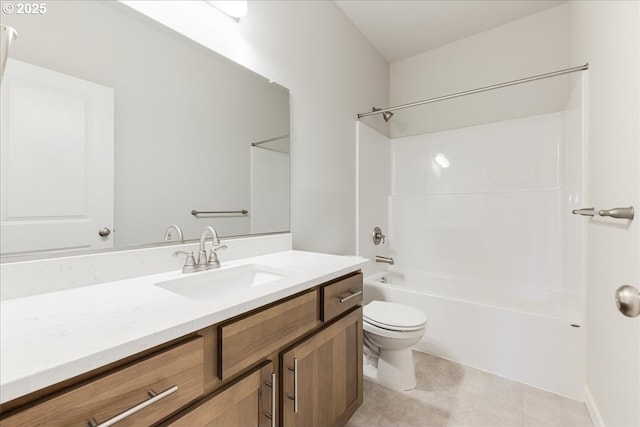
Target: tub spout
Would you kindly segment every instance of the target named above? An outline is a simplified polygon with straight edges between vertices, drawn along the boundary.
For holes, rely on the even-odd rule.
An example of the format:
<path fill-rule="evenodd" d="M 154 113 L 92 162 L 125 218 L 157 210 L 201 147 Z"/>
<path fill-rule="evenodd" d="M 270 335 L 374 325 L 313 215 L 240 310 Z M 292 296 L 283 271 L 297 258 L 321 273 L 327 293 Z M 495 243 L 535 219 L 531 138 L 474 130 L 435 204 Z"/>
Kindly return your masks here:
<path fill-rule="evenodd" d="M 388 257 L 375 255 L 375 262 L 386 263 L 390 265 L 394 265 L 395 263 L 395 262 L 393 257 Z"/>

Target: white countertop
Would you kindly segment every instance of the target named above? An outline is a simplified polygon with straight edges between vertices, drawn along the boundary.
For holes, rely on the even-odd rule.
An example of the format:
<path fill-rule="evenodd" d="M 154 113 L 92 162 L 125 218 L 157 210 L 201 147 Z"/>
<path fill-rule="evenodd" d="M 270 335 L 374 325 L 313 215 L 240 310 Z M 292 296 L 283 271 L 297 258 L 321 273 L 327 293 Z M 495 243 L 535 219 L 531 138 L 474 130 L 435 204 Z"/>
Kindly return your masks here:
<path fill-rule="evenodd" d="M 256 264 L 294 271 L 291 275 L 280 280 L 222 295 L 218 298 L 201 301 L 185 297 L 155 285 L 155 283 L 187 276 L 178 271 L 157 274 L 4 301 L 0 302 L 0 402 L 4 403 L 29 393 L 108 364 L 293 294 L 356 270 L 368 262 L 366 258 L 293 251 L 286 251 L 222 263 L 222 270 L 245 264 Z"/>

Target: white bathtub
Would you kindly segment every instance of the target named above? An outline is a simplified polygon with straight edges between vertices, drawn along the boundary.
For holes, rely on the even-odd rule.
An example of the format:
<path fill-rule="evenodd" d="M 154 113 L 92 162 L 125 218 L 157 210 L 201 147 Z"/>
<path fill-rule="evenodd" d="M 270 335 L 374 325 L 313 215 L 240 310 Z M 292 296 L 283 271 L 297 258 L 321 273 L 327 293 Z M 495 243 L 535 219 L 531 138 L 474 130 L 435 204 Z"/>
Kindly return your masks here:
<path fill-rule="evenodd" d="M 498 284 L 438 278 L 415 272 L 395 269 L 369 276 L 364 281 L 364 301 L 381 300 L 406 304 L 424 311 L 428 319 L 425 337 L 415 346 L 417 350 L 432 354 L 578 400 L 584 401 L 585 335 L 577 305 L 571 298 L 548 291 L 525 288 L 510 287 Z"/>

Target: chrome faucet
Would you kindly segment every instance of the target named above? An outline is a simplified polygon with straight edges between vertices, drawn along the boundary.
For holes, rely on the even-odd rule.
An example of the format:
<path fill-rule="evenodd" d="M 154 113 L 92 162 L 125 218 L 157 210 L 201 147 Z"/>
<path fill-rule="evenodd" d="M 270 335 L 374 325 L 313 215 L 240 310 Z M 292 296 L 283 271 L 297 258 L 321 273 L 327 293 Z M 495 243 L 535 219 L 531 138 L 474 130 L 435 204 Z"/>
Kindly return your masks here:
<path fill-rule="evenodd" d="M 220 263 L 216 251 L 220 249 L 226 249 L 227 245 L 221 245 L 217 232 L 212 226 L 207 226 L 203 231 L 200 237 L 200 243 L 196 269 L 203 270 L 215 268 L 220 268 Z M 211 234 L 212 240 L 212 248 L 208 257 L 205 248 L 205 243 L 209 234 Z"/>
<path fill-rule="evenodd" d="M 375 258 L 375 262 L 384 263 L 391 264 L 389 265 L 394 265 L 395 263 L 394 258 L 392 257 L 388 257 L 376 255 Z"/>
<path fill-rule="evenodd" d="M 172 240 L 172 235 L 171 233 L 173 229 L 176 232 L 177 236 L 177 240 L 182 241 L 184 240 L 183 236 L 183 232 L 180 226 L 173 224 L 169 226 L 165 232 L 164 237 L 163 237 L 165 241 L 169 241 Z"/>

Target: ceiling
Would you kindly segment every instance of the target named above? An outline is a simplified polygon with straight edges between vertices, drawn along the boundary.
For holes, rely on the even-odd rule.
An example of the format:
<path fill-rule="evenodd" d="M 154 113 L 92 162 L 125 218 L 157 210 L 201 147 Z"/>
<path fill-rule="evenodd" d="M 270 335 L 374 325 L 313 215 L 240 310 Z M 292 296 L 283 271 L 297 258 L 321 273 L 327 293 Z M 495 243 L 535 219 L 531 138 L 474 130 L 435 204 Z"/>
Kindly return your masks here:
<path fill-rule="evenodd" d="M 339 0 L 335 2 L 346 15 L 388 62 L 392 63 L 524 17 L 561 4 L 566 1 L 544 0 L 531 1 L 527 0 L 397 0 L 393 1 L 375 0 Z"/>

